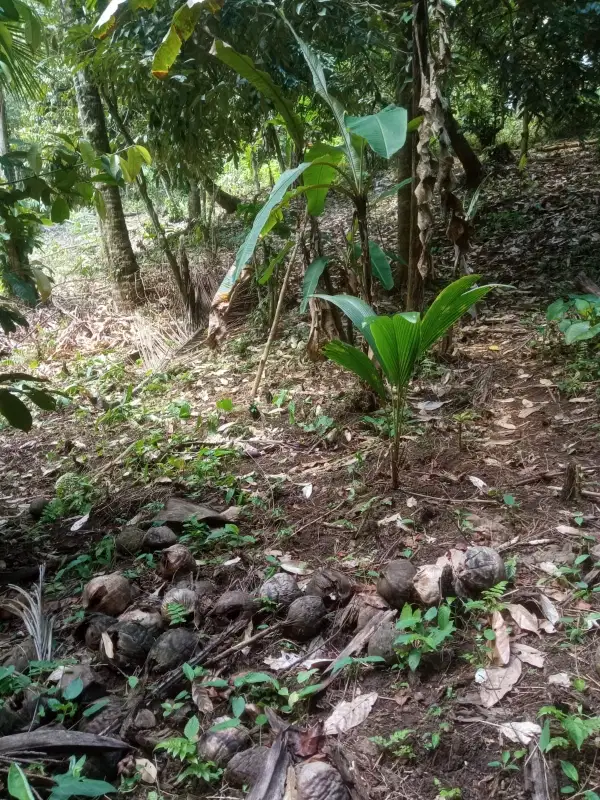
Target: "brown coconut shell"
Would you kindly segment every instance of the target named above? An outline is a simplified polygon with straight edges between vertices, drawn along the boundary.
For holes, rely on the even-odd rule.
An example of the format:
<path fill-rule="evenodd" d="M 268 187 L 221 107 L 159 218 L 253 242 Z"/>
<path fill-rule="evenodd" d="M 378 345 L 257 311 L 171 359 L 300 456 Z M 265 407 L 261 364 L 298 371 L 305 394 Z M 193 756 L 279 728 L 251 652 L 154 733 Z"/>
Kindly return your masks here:
<path fill-rule="evenodd" d="M 198 644 L 198 635 L 185 628 L 173 628 L 160 635 L 151 648 L 147 658 L 147 665 L 152 672 L 163 673 L 182 665 L 191 658 Z"/>
<path fill-rule="evenodd" d="M 288 608 L 292 602 L 302 596 L 302 592 L 299 587 L 294 577 L 288 573 L 282 572 L 274 575 L 263 583 L 258 592 L 259 597 L 265 597 L 284 608 Z"/>
<path fill-rule="evenodd" d="M 389 562 L 384 568 L 377 583 L 377 592 L 392 608 L 401 609 L 405 603 L 409 602 L 413 595 L 413 581 L 416 573 L 416 569 L 411 562 L 405 559 L 400 559 Z"/>
<path fill-rule="evenodd" d="M 132 601 L 132 588 L 130 582 L 121 574 L 117 572 L 112 574 L 98 576 L 89 581 L 83 590 L 82 599 L 83 607 L 87 610 L 116 617 L 125 611 Z"/>
<path fill-rule="evenodd" d="M 176 544 L 167 548 L 163 551 L 159 568 L 159 572 L 162 577 L 170 579 L 182 578 L 195 572 L 197 568 L 194 556 L 186 546 L 181 544 Z"/>
<path fill-rule="evenodd" d="M 100 646 L 100 653 L 102 657 L 121 667 L 143 664 L 155 640 L 155 635 L 151 630 L 133 622 L 118 622 L 113 627 L 107 630 L 101 639 Z M 111 644 L 110 651 L 105 637 L 109 637 Z"/>
<path fill-rule="evenodd" d="M 298 641 L 306 641 L 314 637 L 321 629 L 324 626 L 327 610 L 321 598 L 317 596 L 304 596 L 294 601 L 289 607 L 287 616 L 285 621 L 287 633 L 289 637 Z"/>
<path fill-rule="evenodd" d="M 311 578 L 305 590 L 305 595 L 313 595 L 321 597 L 327 607 L 332 607 L 345 604 L 349 601 L 352 596 L 354 588 L 353 582 L 343 573 L 338 570 L 326 568 L 315 572 Z"/>
<path fill-rule="evenodd" d="M 214 605 L 212 614 L 216 617 L 226 620 L 230 620 L 242 617 L 251 617 L 258 607 L 257 600 L 250 594 L 243 591 L 235 590 L 223 593 L 217 600 Z"/>
<path fill-rule="evenodd" d="M 249 734 L 246 728 L 242 726 L 238 726 L 214 731 L 209 730 L 200 737 L 197 747 L 199 758 L 204 761 L 211 761 L 220 767 L 226 766 L 235 754 L 246 748 L 251 741 Z M 230 720 L 230 717 L 220 717 L 214 720 L 213 725 Z"/>

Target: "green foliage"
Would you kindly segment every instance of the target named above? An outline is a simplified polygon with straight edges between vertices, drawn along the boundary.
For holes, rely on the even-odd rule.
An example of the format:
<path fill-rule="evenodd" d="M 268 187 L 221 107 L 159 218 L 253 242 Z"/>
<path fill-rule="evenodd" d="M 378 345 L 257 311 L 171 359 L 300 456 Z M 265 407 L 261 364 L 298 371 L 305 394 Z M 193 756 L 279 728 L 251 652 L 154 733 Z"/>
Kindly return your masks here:
<path fill-rule="evenodd" d="M 451 609 L 449 605 L 443 605 L 438 608 L 433 607 L 428 609 L 423 615 L 422 609 L 414 608 L 409 604 L 405 604 L 396 625 L 396 629 L 403 632 L 395 640 L 394 648 L 397 654 L 400 667 L 408 666 L 411 671 L 415 671 L 421 662 L 423 655 L 440 650 L 446 640 L 452 637 L 456 628 L 451 619 Z"/>
<path fill-rule="evenodd" d="M 86 760 L 85 755 L 78 760 L 73 756 L 70 760 L 69 770 L 65 773 L 53 776 L 53 786 L 47 800 L 70 800 L 74 798 L 100 798 L 108 794 L 116 793 L 117 789 L 109 783 L 99 780 L 93 780 L 82 776 L 81 773 Z M 8 791 L 10 796 L 16 800 L 33 800 L 34 796 L 27 778 L 18 764 L 14 763 L 10 766 L 8 778 Z"/>
<path fill-rule="evenodd" d="M 503 751 L 499 760 L 488 762 L 488 766 L 493 767 L 506 772 L 519 771 L 520 767 L 518 763 L 527 753 L 527 749 L 519 749 L 512 752 L 508 750 Z"/>
<path fill-rule="evenodd" d="M 413 746 L 410 742 L 415 731 L 412 729 L 402 729 L 394 732 L 388 737 L 377 736 L 369 737 L 369 740 L 385 751 L 390 753 L 396 757 L 410 760 L 416 757 Z"/>
<path fill-rule="evenodd" d="M 593 717 L 583 716 L 579 705 L 577 714 L 569 714 L 553 706 L 544 706 L 538 712 L 538 716 L 551 718 L 545 721 L 539 741 L 539 747 L 544 754 L 557 747 L 567 747 L 573 744 L 579 752 L 587 739 L 600 731 L 600 717 Z M 550 719 L 554 720 L 561 732 L 559 736 L 552 736 L 550 723 Z"/>
<path fill-rule="evenodd" d="M 169 620 L 170 627 L 173 627 L 184 624 L 189 621 L 191 610 L 179 603 L 173 602 L 166 605 L 166 610 Z"/>
<path fill-rule="evenodd" d="M 389 105 L 378 113 L 362 117 L 345 117 L 345 124 L 350 132 L 366 139 L 373 151 L 383 158 L 390 159 L 404 144 L 406 139 L 408 118 L 406 109 L 393 105 Z"/>
<path fill-rule="evenodd" d="M 328 263 L 329 259 L 325 257 L 318 257 L 306 268 L 302 288 L 302 298 L 300 306 L 300 313 L 304 313 L 308 306 L 309 299 L 315 292 L 319 280 Z"/>
<path fill-rule="evenodd" d="M 33 422 L 31 413 L 21 398 L 29 400 L 40 409 L 52 411 L 56 406 L 55 398 L 47 391 L 38 388 L 35 384 L 44 381 L 44 379 L 22 373 L 5 373 L 0 375 L 0 413 L 11 426 L 27 432 L 31 429 Z"/>
<path fill-rule="evenodd" d="M 570 345 L 596 338 L 600 333 L 600 298 L 594 295 L 569 295 L 567 300 L 560 298 L 550 305 L 547 310 L 546 317 L 548 321 L 557 323 L 558 330 L 563 334 L 565 343 Z"/>

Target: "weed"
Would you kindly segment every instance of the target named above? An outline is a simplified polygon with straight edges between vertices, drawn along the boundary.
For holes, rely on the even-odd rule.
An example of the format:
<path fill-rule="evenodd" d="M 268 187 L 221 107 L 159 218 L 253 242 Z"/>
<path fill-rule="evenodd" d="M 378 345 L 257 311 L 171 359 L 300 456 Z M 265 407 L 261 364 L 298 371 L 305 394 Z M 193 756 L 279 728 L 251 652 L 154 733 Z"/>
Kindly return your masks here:
<path fill-rule="evenodd" d="M 420 609 L 415 609 L 409 604 L 405 604 L 396 625 L 397 630 L 406 631 L 396 638 L 394 647 L 399 661 L 398 668 L 409 667 L 412 671 L 416 670 L 420 663 L 424 654 L 437 652 L 446 640 L 452 636 L 455 630 L 455 626 L 451 619 L 451 610 L 449 605 L 443 605 L 438 608 L 432 607 L 423 614 Z"/>
<path fill-rule="evenodd" d="M 178 692 L 173 701 L 166 701 L 161 704 L 162 712 L 164 718 L 167 718 L 185 705 L 185 701 L 190 698 L 189 692 L 185 691 Z"/>
<path fill-rule="evenodd" d="M 568 747 L 573 744 L 578 751 L 589 737 L 600 731 L 600 717 L 591 717 L 583 716 L 581 706 L 577 706 L 577 714 L 568 714 L 553 706 L 543 706 L 538 713 L 538 717 L 549 717 L 544 724 L 539 742 L 540 750 L 544 753 L 548 752 L 556 747 Z M 553 737 L 551 733 L 550 719 L 554 721 L 560 729 L 560 735 Z"/>
<path fill-rule="evenodd" d="M 435 786 L 439 790 L 435 800 L 460 800 L 462 797 L 462 793 L 461 789 L 457 787 L 449 788 L 444 788 L 440 780 L 434 777 L 433 781 Z"/>
<path fill-rule="evenodd" d="M 192 519 L 184 525 L 185 534 L 180 541 L 187 543 L 192 549 L 196 548 L 201 549 L 215 549 L 222 547 L 229 549 L 247 546 L 257 543 L 255 537 L 248 535 L 240 535 L 239 527 L 235 524 L 229 523 L 223 527 L 211 531 L 204 523 L 200 523 L 196 520 Z"/>
<path fill-rule="evenodd" d="M 370 737 L 369 740 L 385 751 L 386 751 L 399 758 L 410 760 L 415 758 L 413 745 L 409 741 L 414 733 L 414 729 L 404 729 L 395 731 L 388 738 L 379 736 Z"/>
<path fill-rule="evenodd" d="M 503 751 L 499 760 L 488 762 L 488 766 L 499 769 L 504 772 L 519 771 L 520 767 L 517 762 L 523 758 L 528 751 L 524 749 L 514 751 L 512 754 L 509 750 Z"/>
<path fill-rule="evenodd" d="M 199 738 L 200 724 L 198 719 L 195 715 L 186 723 L 183 737 L 172 737 L 156 744 L 155 750 L 164 750 L 173 758 L 180 760 L 185 766 L 174 782 L 179 783 L 189 777 L 200 778 L 206 782 L 211 783 L 219 780 L 223 771 L 213 763 L 200 761 L 197 752 L 197 743 Z"/>
<path fill-rule="evenodd" d="M 166 611 L 169 621 L 170 626 L 173 627 L 184 624 L 188 621 L 191 613 L 190 609 L 179 603 L 175 602 L 171 602 L 166 605 Z"/>
<path fill-rule="evenodd" d="M 439 725 L 437 730 L 423 734 L 423 745 L 427 750 L 432 751 L 436 750 L 439 746 L 441 742 L 442 734 L 450 731 L 451 727 L 448 722 L 441 722 Z"/>

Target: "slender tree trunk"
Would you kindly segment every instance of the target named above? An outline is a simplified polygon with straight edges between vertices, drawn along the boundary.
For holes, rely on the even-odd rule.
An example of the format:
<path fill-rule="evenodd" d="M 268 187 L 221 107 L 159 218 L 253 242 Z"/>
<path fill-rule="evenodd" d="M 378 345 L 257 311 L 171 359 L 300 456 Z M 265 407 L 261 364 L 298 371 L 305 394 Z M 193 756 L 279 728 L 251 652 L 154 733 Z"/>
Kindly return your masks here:
<path fill-rule="evenodd" d="M 356 197 L 355 202 L 356 216 L 361 249 L 362 273 L 362 292 L 363 298 L 369 305 L 372 301 L 372 273 L 369 246 L 368 215 L 367 201 L 366 197 Z"/>
<path fill-rule="evenodd" d="M 477 155 L 460 129 L 457 122 L 452 113 L 449 107 L 446 110 L 446 127 L 450 140 L 452 148 L 460 161 L 465 171 L 466 183 L 467 187 L 473 189 L 478 187 L 483 179 L 485 172 L 482 164 Z"/>
<path fill-rule="evenodd" d="M 418 205 L 415 193 L 418 183 L 417 168 L 419 157 L 418 148 L 418 137 L 413 135 L 410 149 L 412 174 L 410 221 L 410 248 L 409 252 L 406 303 L 406 310 L 411 311 L 422 309 L 424 288 L 423 279 L 418 268 L 422 248 L 419 236 L 418 221 Z M 421 80 L 421 66 L 419 54 L 424 48 L 423 58 L 426 58 L 427 38 L 427 11 L 426 0 L 414 0 L 413 5 L 412 67 L 412 118 L 419 116 L 420 110 Z"/>
<path fill-rule="evenodd" d="M 282 173 L 285 171 L 286 167 L 278 136 L 274 126 L 272 125 L 267 125 L 267 132 L 278 162 L 280 170 Z"/>
<path fill-rule="evenodd" d="M 139 266 L 133 251 L 124 215 L 119 186 L 104 185 L 100 188 L 106 210 L 105 218 L 99 223 L 109 261 L 109 268 L 116 282 L 122 299 L 127 302 L 137 302 L 143 293 L 140 277 Z M 80 123 L 83 133 L 97 152 L 102 154 L 109 153 L 110 149 L 103 106 L 98 88 L 87 68 L 82 68 L 73 76 Z"/>
<path fill-rule="evenodd" d="M 34 306 L 39 300 L 39 294 L 30 269 L 27 241 L 23 238 L 19 239 L 15 232 L 19 230 L 19 225 L 15 225 L 9 239 L 2 242 L 7 256 L 2 275 L 7 291 Z M 0 87 L 0 155 L 6 155 L 10 150 L 10 133 L 7 116 L 6 99 Z M 7 164 L 1 167 L 2 175 L 8 183 L 16 180 L 16 171 L 13 165 Z M 26 235 L 27 228 L 21 228 Z"/>
<path fill-rule="evenodd" d="M 524 168 L 529 150 L 529 144 L 530 112 L 526 105 L 523 110 L 522 119 L 522 129 L 520 143 L 520 159 L 519 164 L 520 168 Z"/>
<path fill-rule="evenodd" d="M 201 202 L 199 186 L 196 180 L 191 179 L 189 184 L 188 199 L 188 224 L 191 225 L 195 222 L 199 221 L 201 217 Z"/>
<path fill-rule="evenodd" d="M 232 214 L 236 211 L 238 206 L 242 201 L 238 198 L 230 194 L 216 185 L 214 181 L 207 175 L 202 173 L 201 178 L 204 185 L 208 192 L 213 195 L 215 202 L 220 206 L 228 213 Z"/>
<path fill-rule="evenodd" d="M 413 190 L 411 183 L 398 191 L 397 200 L 397 249 L 401 262 L 397 271 L 397 282 L 402 289 L 407 281 L 407 273 L 410 256 L 411 205 Z M 407 141 L 397 156 L 397 183 L 412 177 L 412 153 L 414 136 L 409 134 Z M 412 103 L 412 95 L 411 84 L 399 87 L 398 98 L 398 104 L 410 110 Z"/>

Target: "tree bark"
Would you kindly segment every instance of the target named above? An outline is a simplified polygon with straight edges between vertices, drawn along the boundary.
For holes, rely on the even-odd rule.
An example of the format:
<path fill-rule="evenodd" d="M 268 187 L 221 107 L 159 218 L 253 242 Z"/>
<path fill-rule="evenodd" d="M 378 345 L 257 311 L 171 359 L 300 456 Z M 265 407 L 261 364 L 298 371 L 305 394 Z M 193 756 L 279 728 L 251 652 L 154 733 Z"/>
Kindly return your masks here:
<path fill-rule="evenodd" d="M 106 209 L 105 218 L 100 220 L 100 230 L 108 258 L 109 268 L 115 280 L 122 299 L 126 302 L 137 302 L 143 294 L 139 268 L 131 243 L 124 215 L 119 186 L 103 185 L 100 189 Z M 103 106 L 98 88 L 86 67 L 74 74 L 74 84 L 80 124 L 84 134 L 96 151 L 101 154 L 109 153 L 110 149 Z"/>
<path fill-rule="evenodd" d="M 529 152 L 529 138 L 530 116 L 529 110 L 526 106 L 523 110 L 522 119 L 522 129 L 520 143 L 520 156 L 519 167 L 523 168 Z"/>
<path fill-rule="evenodd" d="M 418 268 L 422 247 L 419 236 L 418 221 L 418 205 L 415 193 L 418 183 L 417 168 L 419 157 L 417 148 L 418 144 L 418 136 L 413 136 L 410 150 L 412 173 L 410 219 L 410 238 L 406 299 L 406 311 L 422 310 L 424 290 L 423 279 Z M 426 0 L 414 0 L 413 5 L 412 67 L 412 119 L 420 115 L 421 78 L 421 63 L 419 55 L 423 50 L 422 57 L 426 62 L 427 43 L 427 11 Z"/>
<path fill-rule="evenodd" d="M 242 201 L 219 187 L 208 175 L 202 173 L 201 176 L 202 181 L 206 189 L 214 198 L 215 202 L 225 210 L 229 214 L 235 213 L 238 206 Z"/>
<path fill-rule="evenodd" d="M 188 200 L 188 224 L 191 225 L 200 219 L 201 215 L 201 203 L 200 192 L 198 184 L 193 178 L 189 183 Z"/>
<path fill-rule="evenodd" d="M 397 200 L 397 247 L 398 255 L 402 260 L 397 271 L 397 283 L 401 288 L 405 286 L 407 281 L 407 272 L 410 256 L 411 205 L 413 190 L 411 183 L 398 191 Z M 412 153 L 414 136 L 409 134 L 406 142 L 397 155 L 397 183 L 412 177 Z M 412 95 L 411 84 L 401 87 L 398 93 L 398 105 L 410 109 L 412 104 Z"/>
<path fill-rule="evenodd" d="M 460 129 L 457 122 L 452 113 L 449 107 L 446 110 L 446 127 L 450 140 L 452 148 L 460 161 L 465 171 L 466 183 L 467 187 L 473 189 L 477 188 L 482 181 L 485 174 L 485 171 L 477 155 Z"/>

